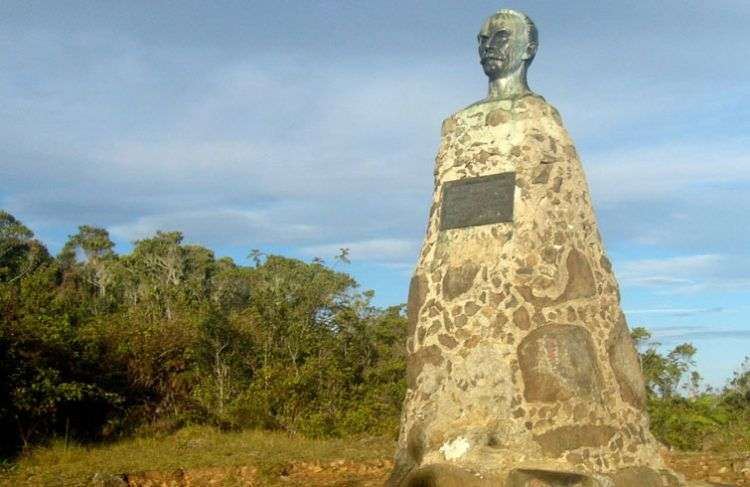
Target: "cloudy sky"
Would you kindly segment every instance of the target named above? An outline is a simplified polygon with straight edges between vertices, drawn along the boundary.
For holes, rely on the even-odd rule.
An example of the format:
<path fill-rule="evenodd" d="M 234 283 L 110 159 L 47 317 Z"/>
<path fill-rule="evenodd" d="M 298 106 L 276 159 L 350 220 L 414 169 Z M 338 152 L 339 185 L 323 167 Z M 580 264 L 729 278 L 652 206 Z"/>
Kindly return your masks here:
<path fill-rule="evenodd" d="M 631 325 L 647 325 L 666 347 L 690 340 L 699 348 L 699 368 L 712 384 L 721 385 L 750 350 L 750 217 L 750 67 L 749 2 L 745 0 L 577 1 L 298 1 L 4 1 L 0 3 L 0 206 L 21 219 L 56 252 L 81 223 L 107 227 L 123 253 L 132 241 L 160 230 L 182 229 L 188 241 L 203 244 L 244 263 L 250 248 L 308 259 L 318 256 L 331 260 L 341 246 L 351 249 L 352 264 L 348 268 L 365 288 L 375 289 L 379 306 L 402 302 L 424 230 L 431 193 L 433 164 L 442 118 L 484 96 L 486 81 L 477 62 L 475 37 L 482 20 L 499 7 L 519 8 L 531 15 L 540 29 L 540 50 L 529 75 L 532 88 L 559 108 L 581 154 L 588 175 L 601 228 L 623 290 L 623 304 Z"/>

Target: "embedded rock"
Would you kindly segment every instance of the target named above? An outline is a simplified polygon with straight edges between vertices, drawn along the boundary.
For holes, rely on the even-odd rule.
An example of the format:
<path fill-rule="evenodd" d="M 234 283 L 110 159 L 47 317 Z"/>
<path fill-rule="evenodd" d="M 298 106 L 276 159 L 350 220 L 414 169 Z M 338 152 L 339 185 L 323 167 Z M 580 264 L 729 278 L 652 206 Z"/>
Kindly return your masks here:
<path fill-rule="evenodd" d="M 641 371 L 639 359 L 623 315 L 621 314 L 619 319 L 610 332 L 610 338 L 607 345 L 607 350 L 611 367 L 617 380 L 622 399 L 635 407 L 641 409 L 645 408 L 646 399 L 644 379 Z"/>
<path fill-rule="evenodd" d="M 470 289 L 474 281 L 474 279 L 479 269 L 475 264 L 468 263 L 463 266 L 452 268 L 448 268 L 445 273 L 442 284 L 444 299 L 449 301 L 458 297 Z"/>
<path fill-rule="evenodd" d="M 556 402 L 563 401 L 576 397 L 586 397 L 596 402 L 602 390 L 600 373 L 597 365 L 596 354 L 593 341 L 584 327 L 570 325 L 547 325 L 533 330 L 522 340 L 518 347 L 518 356 L 523 380 L 525 400 L 531 402 Z"/>
<path fill-rule="evenodd" d="M 415 275 L 411 280 L 409 291 L 407 306 L 407 314 L 410 332 L 412 333 L 416 330 L 417 318 L 424 303 L 427 292 L 427 282 L 424 276 L 419 275 Z"/>

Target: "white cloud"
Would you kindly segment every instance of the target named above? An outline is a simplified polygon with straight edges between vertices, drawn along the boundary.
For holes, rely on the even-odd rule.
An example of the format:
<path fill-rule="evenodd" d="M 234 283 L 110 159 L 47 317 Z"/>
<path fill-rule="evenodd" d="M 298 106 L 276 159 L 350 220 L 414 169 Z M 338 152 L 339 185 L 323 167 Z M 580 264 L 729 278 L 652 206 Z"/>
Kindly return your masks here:
<path fill-rule="evenodd" d="M 424 23 L 415 27 L 408 18 L 377 17 L 391 29 L 358 37 L 359 46 L 320 42 L 316 25 L 303 15 L 305 46 L 296 38 L 278 39 L 285 47 L 248 41 L 221 43 L 222 37 L 200 37 L 178 21 L 161 33 L 148 24 L 119 24 L 121 16 L 78 30 L 73 37 L 60 30 L 58 21 L 18 23 L 0 34 L 0 44 L 14 47 L 0 63 L 0 92 L 6 123 L 0 131 L 0 178 L 9 183 L 1 203 L 28 221 L 58 222 L 69 227 L 86 222 L 106 226 L 122 238 L 141 237 L 158 228 L 181 228 L 189 238 L 209 244 L 265 242 L 314 248 L 338 242 L 417 241 L 423 234 L 432 183 L 432 169 L 441 118 L 484 95 L 484 79 L 476 61 L 472 37 L 485 9 L 477 4 L 450 19 L 439 9 L 422 12 Z M 541 93 L 560 108 L 575 137 L 582 133 L 584 158 L 607 236 L 644 245 L 670 245 L 686 241 L 686 233 L 713 251 L 737 227 L 697 226 L 694 204 L 687 195 L 700 194 L 703 207 L 710 198 L 720 216 L 748 206 L 745 194 L 729 198 L 727 186 L 748 183 L 747 141 L 715 129 L 698 142 L 672 135 L 641 143 L 638 130 L 660 134 L 691 110 L 725 114 L 723 104 L 739 93 L 745 67 L 723 50 L 712 58 L 715 67 L 733 66 L 718 81 L 712 70 L 698 70 L 687 80 L 682 72 L 702 57 L 694 49 L 715 52 L 698 40 L 687 54 L 680 36 L 686 27 L 700 38 L 745 40 L 729 24 L 717 34 L 704 25 L 662 25 L 653 6 L 645 16 L 624 8 L 621 24 L 587 22 L 569 6 L 562 12 L 537 8 L 545 39 L 530 76 Z M 689 287 L 694 277 L 664 274 L 641 277 L 643 285 Z M 649 220 L 642 203 L 658 201 L 681 223 Z M 363 247 L 364 254 L 397 266 L 408 253 Z M 593 3 L 574 7 L 601 19 L 614 18 L 610 8 Z M 265 34 L 225 17 L 226 26 L 263 42 Z M 707 21 L 724 25 L 727 7 Z M 638 43 L 621 43 L 632 38 L 632 25 L 639 25 Z M 331 32 L 347 40 L 357 29 Z M 364 7 L 381 16 L 379 5 Z"/>
<path fill-rule="evenodd" d="M 281 241 L 289 243 L 309 240 L 319 233 L 319 229 L 312 225 L 285 220 L 281 212 L 253 211 L 211 208 L 213 209 L 167 213 L 161 213 L 156 215 L 141 217 L 127 223 L 111 226 L 109 230 L 113 236 L 130 241 L 149 237 L 159 230 L 169 231 L 189 229 L 188 237 L 192 240 L 213 245 L 240 245 L 250 242 L 257 244 L 272 244 Z"/>
<path fill-rule="evenodd" d="M 663 308 L 641 309 L 635 309 L 625 310 L 625 313 L 629 315 L 653 315 L 670 316 L 683 317 L 715 313 L 720 313 L 724 311 L 724 309 L 720 307 L 713 307 L 711 308 Z M 665 327 L 661 327 L 660 330 L 665 330 Z"/>
<path fill-rule="evenodd" d="M 716 266 L 724 260 L 723 256 L 712 254 L 706 254 L 704 255 L 697 255 L 673 257 L 661 259 L 647 259 L 628 261 L 621 263 L 619 273 L 624 278 L 634 276 L 641 276 L 647 273 L 651 274 L 688 275 L 698 272 L 705 272 L 716 268 Z"/>
<path fill-rule="evenodd" d="M 663 331 L 656 329 L 653 330 L 653 336 L 665 344 L 673 344 L 677 342 L 704 340 L 716 339 L 725 341 L 734 340 L 750 340 L 750 330 L 744 329 L 735 329 L 718 326 L 703 326 L 701 327 L 685 327 L 678 329 Z"/>
<path fill-rule="evenodd" d="M 621 204 L 628 202 L 650 200 L 667 200 L 677 198 L 704 196 L 707 189 L 715 195 L 726 192 L 722 185 L 750 184 L 750 156 L 746 151 L 747 143 L 744 139 L 715 139 L 700 143 L 671 141 L 667 144 L 651 148 L 624 150 L 620 149 L 591 156 L 588 166 L 588 174 L 596 202 L 606 205 Z M 684 220 L 687 215 L 678 213 L 674 215 Z"/>
<path fill-rule="evenodd" d="M 701 292 L 734 292 L 750 290 L 750 280 L 747 276 L 750 272 L 750 257 L 743 255 L 727 255 L 705 254 L 653 259 L 644 259 L 625 261 L 617 265 L 617 275 L 624 286 L 650 288 L 660 292 L 683 294 L 693 294 Z"/>

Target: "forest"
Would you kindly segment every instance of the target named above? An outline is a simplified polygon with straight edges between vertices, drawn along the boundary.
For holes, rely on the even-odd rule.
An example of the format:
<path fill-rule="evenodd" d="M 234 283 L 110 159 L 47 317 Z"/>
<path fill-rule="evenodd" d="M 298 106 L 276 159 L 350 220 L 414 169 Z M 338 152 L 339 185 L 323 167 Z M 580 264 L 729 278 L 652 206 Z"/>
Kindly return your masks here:
<path fill-rule="evenodd" d="M 252 250 L 246 266 L 201 246 L 184 243 L 180 231 L 161 232 L 133 243 L 130 254 L 120 255 L 106 229 L 82 225 L 54 257 L 27 226 L 5 210 L 0 213 L 0 458 L 10 458 L 24 450 L 56 438 L 86 443 L 173 432 L 185 426 L 201 424 L 228 430 L 253 429 L 282 431 L 307 437 L 396 436 L 404 393 L 406 324 L 404 305 L 382 309 L 372 305 L 373 291 L 362 291 L 353 277 L 342 271 L 348 261 L 346 248 L 328 263 L 319 257 L 308 262 Z M 646 379 L 653 433 L 665 444 L 681 449 L 700 450 L 750 449 L 750 361 L 745 360 L 720 391 L 703 386 L 694 366 L 695 347 L 688 342 L 666 351 L 643 326 L 631 328 Z"/>

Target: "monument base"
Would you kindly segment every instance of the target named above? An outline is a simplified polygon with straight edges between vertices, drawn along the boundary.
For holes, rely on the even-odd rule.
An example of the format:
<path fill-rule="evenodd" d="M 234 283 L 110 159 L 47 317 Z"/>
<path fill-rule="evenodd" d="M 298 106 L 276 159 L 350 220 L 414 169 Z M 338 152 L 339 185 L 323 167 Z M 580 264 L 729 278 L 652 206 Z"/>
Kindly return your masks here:
<path fill-rule="evenodd" d="M 638 357 L 621 310 L 617 283 L 599 235 L 585 177 L 577 153 L 555 109 L 536 95 L 515 100 L 486 102 L 469 107 L 446 120 L 436 166 L 436 185 L 426 240 L 410 288 L 407 310 L 410 328 L 407 343 L 407 390 L 393 485 L 450 485 L 459 481 L 488 485 L 677 486 L 685 484 L 667 471 L 659 456 L 659 444 L 649 432 L 645 390 Z M 489 200 L 473 213 L 462 210 L 469 202 L 476 205 Z"/>
<path fill-rule="evenodd" d="M 486 474 L 449 464 L 434 464 L 422 467 L 408 475 L 401 485 L 405 487 L 678 487 L 686 485 L 690 487 L 699 487 L 713 485 L 701 482 L 685 483 L 668 470 L 658 471 L 643 467 L 635 467 L 623 469 L 610 475 L 594 475 L 568 471 L 558 471 L 539 469 L 514 469 L 504 474 Z"/>
<path fill-rule="evenodd" d="M 640 364 L 621 306 L 618 284 L 601 240 L 583 167 L 557 110 L 527 88 L 525 73 L 539 42 L 533 23 L 526 15 L 504 9 L 487 19 L 478 36 L 483 69 L 490 79 L 489 97 L 445 119 L 434 172 L 435 185 L 425 238 L 408 292 L 407 385 L 394 470 L 388 485 L 395 487 L 457 486 L 534 487 L 683 487 L 686 481 L 668 470 L 659 456 L 660 446 L 649 430 L 646 390 Z"/>

